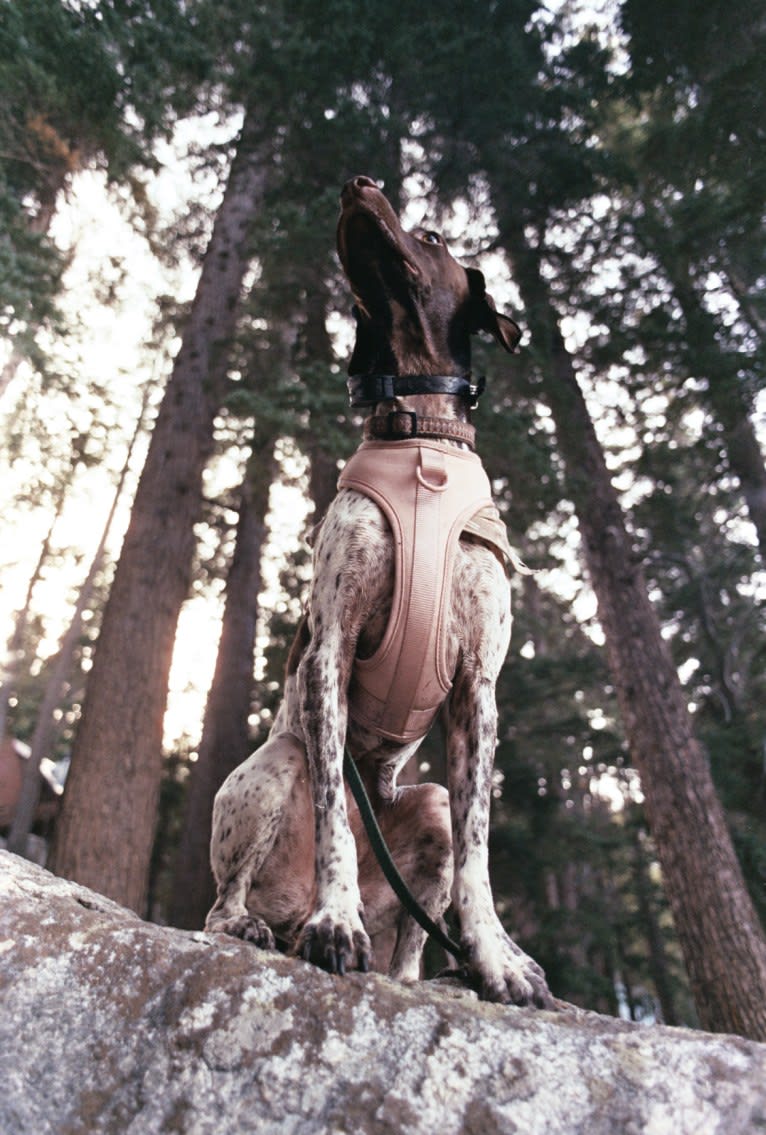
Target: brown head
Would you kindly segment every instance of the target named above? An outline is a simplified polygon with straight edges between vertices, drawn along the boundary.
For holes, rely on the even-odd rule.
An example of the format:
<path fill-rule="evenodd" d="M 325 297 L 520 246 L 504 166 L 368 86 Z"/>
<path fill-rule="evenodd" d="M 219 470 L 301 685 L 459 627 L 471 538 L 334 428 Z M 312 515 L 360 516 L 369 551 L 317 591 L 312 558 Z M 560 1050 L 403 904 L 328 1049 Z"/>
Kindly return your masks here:
<path fill-rule="evenodd" d="M 338 254 L 356 299 L 357 338 L 349 369 L 351 375 L 383 373 L 393 375 L 467 375 L 470 370 L 470 336 L 479 330 L 491 333 L 509 353 L 515 350 L 521 334 L 516 322 L 497 312 L 493 301 L 486 291 L 484 277 L 478 269 L 462 267 L 451 255 L 439 233 L 419 228 L 407 233 L 384 194 L 369 177 L 359 176 L 346 183 L 341 194 L 341 212 L 337 233 Z"/>

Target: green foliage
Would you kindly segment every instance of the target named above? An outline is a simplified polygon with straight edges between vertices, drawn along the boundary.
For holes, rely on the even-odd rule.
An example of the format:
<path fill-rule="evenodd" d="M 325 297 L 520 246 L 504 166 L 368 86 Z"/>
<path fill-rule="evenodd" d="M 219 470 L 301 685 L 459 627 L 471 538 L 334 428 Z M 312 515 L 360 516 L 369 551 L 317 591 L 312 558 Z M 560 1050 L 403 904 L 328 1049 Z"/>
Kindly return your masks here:
<path fill-rule="evenodd" d="M 0 246 L 0 309 L 7 330 L 20 322 L 36 326 L 50 319 L 63 265 L 55 250 L 45 237 L 46 215 L 69 174 L 82 164 L 81 148 L 85 139 L 92 139 L 97 128 L 111 129 L 102 116 L 110 117 L 116 89 L 116 74 L 90 17 L 51 0 L 30 0 L 29 5 L 3 4 L 0 11 L 0 207 L 4 237 Z"/>
<path fill-rule="evenodd" d="M 752 582 L 758 576 L 754 548 L 745 539 L 733 486 L 711 464 L 711 446 L 707 439 L 682 445 L 679 432 L 663 442 L 656 436 L 638 464 L 642 475 L 650 477 L 654 489 L 636 508 L 634 514 L 647 548 L 647 565 L 658 606 L 670 631 L 674 658 L 686 680 L 686 691 L 696 714 L 698 732 L 708 751 L 713 774 L 743 855 L 743 867 L 754 901 L 766 916 L 764 860 L 755 848 L 766 846 L 763 812 L 764 789 L 763 740 L 766 735 L 766 663 L 764 610 Z"/>
<path fill-rule="evenodd" d="M 65 262 L 47 234 L 56 201 L 76 172 L 91 165 L 105 168 L 110 178 L 129 183 L 135 167 L 156 165 L 150 143 L 160 133 L 168 133 L 179 109 L 190 110 L 208 67 L 207 55 L 198 44 L 183 5 L 174 0 L 145 4 L 118 0 L 91 5 L 55 0 L 28 0 L 0 5 L 0 308 L 0 328 L 15 338 L 17 351 L 42 362 L 36 336 L 40 327 L 56 323 L 56 301 Z"/>
<path fill-rule="evenodd" d="M 5 336 L 15 335 L 24 353 L 34 354 L 34 337 L 22 333 L 29 327 L 36 329 L 43 324 L 57 324 L 57 313 L 54 298 L 59 287 L 63 266 L 61 259 L 45 237 L 30 230 L 23 210 L 3 179 L 4 170 L 0 169 L 0 296 L 0 328 Z"/>

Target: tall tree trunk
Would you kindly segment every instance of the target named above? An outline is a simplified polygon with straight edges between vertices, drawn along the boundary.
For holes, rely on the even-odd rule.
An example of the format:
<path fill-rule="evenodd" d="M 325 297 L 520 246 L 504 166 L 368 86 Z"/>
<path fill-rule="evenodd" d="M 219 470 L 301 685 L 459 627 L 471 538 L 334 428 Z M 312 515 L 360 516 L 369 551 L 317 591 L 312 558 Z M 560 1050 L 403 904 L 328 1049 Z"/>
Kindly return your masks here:
<path fill-rule="evenodd" d="M 61 484 L 55 499 L 53 514 L 46 534 L 41 545 L 37 561 L 28 582 L 24 603 L 16 616 L 12 633 L 7 648 L 7 661 L 1 674 L 0 691 L 0 743 L 4 739 L 6 734 L 9 703 L 17 678 L 24 645 L 24 639 L 30 615 L 33 595 L 48 559 L 54 530 L 62 513 L 69 482 Z"/>
<path fill-rule="evenodd" d="M 13 348 L 9 357 L 4 365 L 0 369 L 0 398 L 1 400 L 6 390 L 17 374 L 22 358 Z"/>
<path fill-rule="evenodd" d="M 248 721 L 252 702 L 253 662 L 261 576 L 261 566 L 270 488 L 276 472 L 273 438 L 256 438 L 241 490 L 235 548 L 228 574 L 221 633 L 215 670 L 208 697 L 197 761 L 192 766 L 172 889 L 173 897 L 169 914 L 171 925 L 190 929 L 201 928 L 215 897 L 209 859 L 212 811 L 215 794 L 227 775 L 250 754 L 251 739 Z"/>
<path fill-rule="evenodd" d="M 729 467 L 739 481 L 750 519 L 755 528 L 762 559 L 766 564 L 766 465 L 751 417 L 752 407 L 740 377 L 741 360 L 721 349 L 715 317 L 704 307 L 695 288 L 690 262 L 678 249 L 678 240 L 645 200 L 644 214 L 639 235 L 659 262 L 668 277 L 685 322 L 689 369 L 708 382 L 702 396 L 722 430 L 722 438 Z"/>
<path fill-rule="evenodd" d="M 704 398 L 721 428 L 729 467 L 739 481 L 751 521 L 755 528 L 762 559 L 766 565 L 766 465 L 750 415 L 751 407 L 743 389 L 736 361 L 722 356 L 713 317 L 703 306 L 688 276 L 673 281 L 674 290 L 684 315 L 688 341 L 694 345 L 689 362 L 707 382 Z"/>
<path fill-rule="evenodd" d="M 308 444 L 308 454 L 310 463 L 309 474 L 309 493 L 314 505 L 313 522 L 318 523 L 322 519 L 332 501 L 337 494 L 338 466 L 336 457 L 320 442 L 314 442 Z"/>
<path fill-rule="evenodd" d="M 323 272 L 316 270 L 324 267 L 318 259 L 314 264 L 307 265 L 303 277 L 305 284 L 306 301 L 303 333 L 299 340 L 296 362 L 299 369 L 325 365 L 329 369 L 335 358 L 331 340 L 327 330 L 326 321 L 328 302 L 328 290 Z M 304 444 L 309 458 L 309 493 L 314 505 L 313 523 L 318 523 L 323 517 L 337 492 L 338 468 L 337 462 L 338 456 L 327 439 L 325 422 L 321 421 L 316 413 L 312 413 L 310 436 Z M 345 387 L 343 387 L 343 404 L 345 404 Z"/>
<path fill-rule="evenodd" d="M 541 271 L 539 250 L 531 248 L 519 220 L 500 213 L 501 238 L 511 258 L 532 334 L 532 350 L 539 356 L 543 394 L 551 408 L 570 495 L 576 508 L 585 559 L 598 601 L 599 614 L 631 754 L 640 773 L 647 812 L 700 1020 L 704 1027 L 766 1041 L 766 940 L 747 892 L 704 753 L 694 735 L 680 681 L 662 637 L 658 619 L 648 599 L 646 581 L 632 549 L 624 518 Z"/>
<path fill-rule="evenodd" d="M 660 1005 L 663 1024 L 670 1026 L 681 1024 L 676 1010 L 667 956 L 657 915 L 651 892 L 651 886 L 642 839 L 643 832 L 636 831 L 634 837 L 634 853 L 632 869 L 638 904 L 638 910 L 645 933 L 649 951 L 649 968 Z"/>
<path fill-rule="evenodd" d="M 61 701 L 66 681 L 71 672 L 75 649 L 81 635 L 83 614 L 92 597 L 96 579 L 104 561 L 106 548 L 118 505 L 123 492 L 135 446 L 143 429 L 150 389 L 149 384 L 145 389 L 138 421 L 126 455 L 99 543 L 87 575 L 79 592 L 70 624 L 64 635 L 46 687 L 32 739 L 30 756 L 25 764 L 23 785 L 8 838 L 7 849 L 21 855 L 26 855 L 28 838 L 32 827 L 40 796 L 40 768 L 42 760 L 54 747 L 56 732 L 54 713 Z"/>
<path fill-rule="evenodd" d="M 54 842 L 52 864 L 54 871 L 101 891 L 139 913 L 144 910 L 162 767 L 162 736 L 170 664 L 180 608 L 188 593 L 194 548 L 194 526 L 201 514 L 201 476 L 212 449 L 215 417 L 225 391 L 230 342 L 235 330 L 243 279 L 250 260 L 248 236 L 251 221 L 263 198 L 267 165 L 252 114 L 247 116 L 207 250 L 193 305 L 153 433 L 103 621 L 72 757 L 72 764 Z"/>

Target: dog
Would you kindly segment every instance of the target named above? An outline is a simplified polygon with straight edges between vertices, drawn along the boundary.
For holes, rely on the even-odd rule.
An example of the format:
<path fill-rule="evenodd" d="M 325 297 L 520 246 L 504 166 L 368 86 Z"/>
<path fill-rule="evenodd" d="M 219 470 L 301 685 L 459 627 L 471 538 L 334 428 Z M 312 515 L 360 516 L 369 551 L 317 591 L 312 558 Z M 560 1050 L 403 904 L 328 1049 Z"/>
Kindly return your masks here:
<path fill-rule="evenodd" d="M 521 333 L 513 320 L 497 312 L 480 271 L 457 264 L 438 233 L 419 229 L 407 233 L 385 195 L 370 177 L 356 177 L 343 186 L 336 248 L 355 300 L 356 340 L 349 368 L 352 404 L 370 405 L 363 444 L 341 474 L 340 489 L 319 528 L 314 547 L 314 572 L 308 607 L 290 654 L 282 702 L 267 741 L 226 779 L 215 800 L 210 856 L 218 893 L 205 927 L 271 949 L 276 944 L 337 974 L 374 967 L 404 982 L 419 979 L 426 933 L 400 906 L 376 862 L 343 776 L 344 745 L 356 761 L 396 865 L 428 916 L 439 921 L 451 902 L 459 928 L 467 978 L 483 998 L 502 1003 L 552 1005 L 543 970 L 507 936 L 494 909 L 488 871 L 488 827 L 497 721 L 494 687 L 509 646 L 511 621 L 507 539 L 472 444 L 471 404 L 479 391 L 470 378 L 470 335 L 487 330 L 507 351 L 515 351 Z M 389 467 L 398 469 L 404 494 L 418 481 L 417 529 L 451 528 L 439 564 L 429 562 L 428 542 L 409 546 L 382 489 Z M 447 789 L 437 784 L 397 785 L 397 778 L 437 714 L 441 715 L 447 740 Z M 447 481 L 457 486 L 458 499 L 444 520 Z M 393 712 L 375 683 L 385 669 Z M 412 609 L 419 631 L 403 630 L 404 606 Z M 402 653 L 391 660 L 394 623 Z"/>

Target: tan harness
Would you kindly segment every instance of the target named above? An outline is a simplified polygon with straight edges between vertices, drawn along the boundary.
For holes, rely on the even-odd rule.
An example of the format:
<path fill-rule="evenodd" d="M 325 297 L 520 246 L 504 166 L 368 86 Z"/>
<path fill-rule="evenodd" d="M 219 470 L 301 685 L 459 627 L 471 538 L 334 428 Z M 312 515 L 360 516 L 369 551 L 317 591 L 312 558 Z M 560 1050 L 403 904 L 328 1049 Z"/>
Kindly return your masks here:
<path fill-rule="evenodd" d="M 392 442 L 365 441 L 343 469 L 337 487 L 357 490 L 377 502 L 389 522 L 395 545 L 395 582 L 389 623 L 380 646 L 369 659 L 355 659 L 349 691 L 349 713 L 357 723 L 402 744 L 425 736 L 453 684 L 448 670 L 445 613 L 450 594 L 455 555 L 461 533 L 467 531 L 490 545 L 508 569 L 527 570 L 509 545 L 506 530 L 493 503 L 489 480 L 477 454 L 435 441 L 418 439 Z"/>

